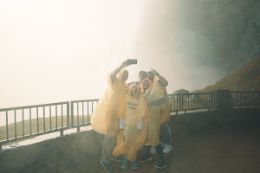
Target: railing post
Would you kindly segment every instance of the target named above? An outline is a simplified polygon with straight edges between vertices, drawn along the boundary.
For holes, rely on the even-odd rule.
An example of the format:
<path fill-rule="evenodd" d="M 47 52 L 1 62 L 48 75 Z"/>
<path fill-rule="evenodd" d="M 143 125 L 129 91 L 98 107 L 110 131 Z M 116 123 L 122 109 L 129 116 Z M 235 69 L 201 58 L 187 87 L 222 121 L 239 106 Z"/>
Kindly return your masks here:
<path fill-rule="evenodd" d="M 43 128 L 44 134 L 46 130 L 45 127 L 45 106 L 43 106 Z"/>
<path fill-rule="evenodd" d="M 190 109 L 190 93 L 188 93 L 188 99 L 187 97 L 188 101 L 187 109 Z"/>
<path fill-rule="evenodd" d="M 8 120 L 8 111 L 6 109 L 6 140 L 9 141 L 9 130 L 8 125 L 9 127 Z"/>
<path fill-rule="evenodd" d="M 216 98 L 215 96 L 216 102 L 217 110 L 224 111 L 232 109 L 233 105 L 232 107 L 232 98 L 230 90 L 224 89 L 220 90 L 217 90 L 216 93 Z"/>
<path fill-rule="evenodd" d="M 64 135 L 63 130 L 62 128 L 60 131 L 60 136 L 62 137 Z"/>
<path fill-rule="evenodd" d="M 70 105 L 68 101 L 66 105 L 67 105 L 67 128 L 71 127 L 70 126 L 70 121 L 69 123 L 70 119 L 69 117 L 70 117 L 69 113 L 70 115 Z"/>
<path fill-rule="evenodd" d="M 208 107 L 208 111 L 210 111 L 213 107 L 213 95 L 212 91 L 208 93 L 208 99 L 207 97 L 208 100 L 208 104 L 207 102 Z"/>
<path fill-rule="evenodd" d="M 90 123 L 90 114 L 89 111 L 90 113 L 89 108 L 89 102 L 87 102 L 87 123 Z"/>
<path fill-rule="evenodd" d="M 79 113 L 79 102 L 76 102 L 77 108 L 77 126 L 81 125 L 80 124 Z"/>
<path fill-rule="evenodd" d="M 70 127 L 72 128 L 74 125 L 74 111 L 73 102 L 71 102 L 71 122 Z"/>
<path fill-rule="evenodd" d="M 14 110 L 14 137 L 16 140 L 17 136 L 17 125 L 16 114 L 16 110 Z"/>
<path fill-rule="evenodd" d="M 256 102 L 257 106 L 260 106 L 260 92 L 257 92 L 257 104 Z"/>
<path fill-rule="evenodd" d="M 22 109 L 22 136 L 24 137 L 25 136 L 25 132 L 24 121 L 24 109 Z"/>
<path fill-rule="evenodd" d="M 184 104 L 183 98 L 183 94 L 181 92 L 181 111 L 183 111 L 183 102 Z"/>

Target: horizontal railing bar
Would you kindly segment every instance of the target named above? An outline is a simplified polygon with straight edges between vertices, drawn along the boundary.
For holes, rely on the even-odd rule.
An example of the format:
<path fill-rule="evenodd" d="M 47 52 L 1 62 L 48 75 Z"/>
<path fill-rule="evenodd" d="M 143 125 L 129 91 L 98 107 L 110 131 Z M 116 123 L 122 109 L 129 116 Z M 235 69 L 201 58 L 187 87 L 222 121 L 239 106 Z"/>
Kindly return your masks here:
<path fill-rule="evenodd" d="M 88 125 L 91 125 L 91 123 L 83 123 L 85 124 L 80 124 L 76 125 L 78 124 L 74 125 L 73 126 L 72 128 L 80 127 Z"/>
<path fill-rule="evenodd" d="M 229 91 L 232 93 L 259 93 L 260 91 L 256 90 L 252 91 L 253 90 L 243 90 L 239 91 Z"/>
<path fill-rule="evenodd" d="M 5 111 L 15 110 L 24 109 L 34 108 L 47 106 L 51 106 L 55 105 L 53 106 L 57 105 L 66 104 L 70 102 L 68 101 L 66 102 L 60 102 L 52 103 L 42 104 L 36 105 L 22 106 L 17 107 L 3 108 L 0 109 L 0 112 Z"/>
<path fill-rule="evenodd" d="M 75 100 L 71 101 L 71 103 L 84 102 L 89 102 L 98 101 L 98 99 L 87 99 L 83 100 Z"/>

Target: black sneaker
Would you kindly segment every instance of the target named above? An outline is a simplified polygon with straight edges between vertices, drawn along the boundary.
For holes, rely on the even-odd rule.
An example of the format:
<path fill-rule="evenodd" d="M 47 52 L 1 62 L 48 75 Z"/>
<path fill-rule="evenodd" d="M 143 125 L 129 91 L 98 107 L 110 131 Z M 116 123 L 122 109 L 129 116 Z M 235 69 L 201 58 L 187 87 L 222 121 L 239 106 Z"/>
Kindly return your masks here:
<path fill-rule="evenodd" d="M 100 160 L 100 163 L 103 168 L 104 169 L 106 173 L 114 173 L 112 167 L 111 163 L 108 161 L 104 160 Z"/>
<path fill-rule="evenodd" d="M 166 167 L 167 165 L 164 159 L 159 159 L 161 160 L 156 161 L 155 166 L 155 168 L 162 169 Z"/>
<path fill-rule="evenodd" d="M 121 162 L 120 167 L 122 169 L 127 169 L 128 167 L 128 161 L 125 157 Z"/>
<path fill-rule="evenodd" d="M 141 162 L 145 162 L 151 160 L 152 160 L 152 156 L 150 152 L 151 146 L 145 146 L 141 149 L 140 154 L 139 161 Z"/>
<path fill-rule="evenodd" d="M 117 157 L 114 157 L 110 159 L 110 160 L 118 162 L 121 162 L 123 159 L 123 157 L 121 156 Z"/>
<path fill-rule="evenodd" d="M 131 164 L 131 168 L 132 170 L 136 170 L 140 168 L 138 161 L 134 160 L 136 161 L 133 161 Z"/>
<path fill-rule="evenodd" d="M 146 155 L 142 157 L 141 157 L 139 161 L 142 162 L 146 162 L 152 160 L 152 156 L 150 155 Z"/>

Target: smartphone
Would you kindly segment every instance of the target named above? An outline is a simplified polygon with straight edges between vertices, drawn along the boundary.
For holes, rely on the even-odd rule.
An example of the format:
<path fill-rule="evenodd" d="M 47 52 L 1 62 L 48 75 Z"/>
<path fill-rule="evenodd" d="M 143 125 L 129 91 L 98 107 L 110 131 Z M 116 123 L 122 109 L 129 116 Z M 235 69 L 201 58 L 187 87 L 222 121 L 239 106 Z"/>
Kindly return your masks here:
<path fill-rule="evenodd" d="M 127 62 L 130 64 L 137 64 L 137 59 L 131 59 Z"/>

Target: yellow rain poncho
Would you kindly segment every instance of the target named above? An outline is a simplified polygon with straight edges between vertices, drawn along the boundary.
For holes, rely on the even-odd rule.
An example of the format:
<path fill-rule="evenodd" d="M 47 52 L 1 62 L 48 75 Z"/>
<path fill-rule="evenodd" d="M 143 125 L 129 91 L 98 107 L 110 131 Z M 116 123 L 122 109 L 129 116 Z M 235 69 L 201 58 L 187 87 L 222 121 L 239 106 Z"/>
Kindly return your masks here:
<path fill-rule="evenodd" d="M 126 155 L 128 160 L 131 161 L 136 160 L 137 152 L 141 149 L 144 144 L 146 136 L 147 128 L 146 121 L 147 123 L 146 113 L 147 109 L 147 105 L 142 95 L 138 98 L 134 98 L 129 93 L 126 97 L 125 102 L 125 109 L 124 109 L 126 112 L 125 116 L 120 117 L 124 119 L 124 129 L 122 133 L 118 135 L 119 141 L 118 139 L 117 144 L 113 152 L 113 155 L 116 156 L 122 155 Z M 123 134 L 123 139 L 122 137 Z"/>
<path fill-rule="evenodd" d="M 118 127 L 119 115 L 122 114 L 120 105 L 122 105 L 122 100 L 124 100 L 124 98 L 126 91 L 126 87 L 125 83 L 121 79 L 121 77 L 125 70 L 121 70 L 118 74 L 112 84 L 111 78 L 109 75 L 108 82 L 108 87 L 106 90 L 104 95 L 100 98 L 98 102 L 94 113 L 91 118 L 91 124 L 93 129 L 98 132 L 105 135 L 116 135 L 118 130 Z"/>
<path fill-rule="evenodd" d="M 164 94 L 163 94 L 166 100 L 166 102 L 161 105 L 160 106 L 160 122 L 161 124 L 169 120 L 170 113 L 171 109 L 171 103 L 170 99 L 166 90 L 166 88 L 164 88 Z"/>
<path fill-rule="evenodd" d="M 159 145 L 160 141 L 159 139 L 160 133 L 160 125 L 164 122 L 165 122 L 169 119 L 170 107 L 170 101 L 165 88 L 158 83 L 159 78 L 155 76 L 154 80 L 151 87 L 145 91 L 144 96 L 147 101 L 153 101 L 158 99 L 162 97 L 166 97 L 166 102 L 159 105 L 155 105 L 149 106 L 148 115 L 148 121 L 147 138 L 145 144 L 154 146 Z"/>

